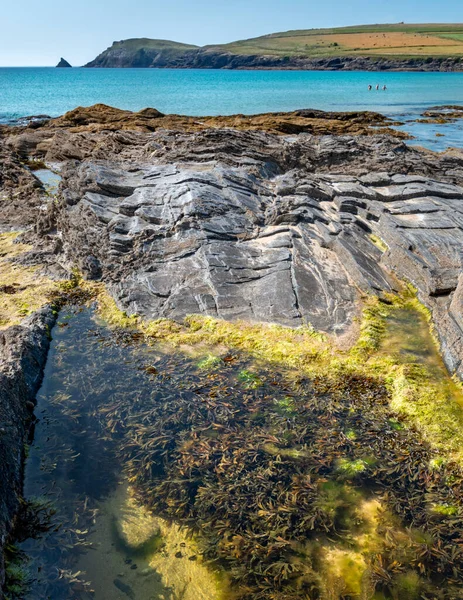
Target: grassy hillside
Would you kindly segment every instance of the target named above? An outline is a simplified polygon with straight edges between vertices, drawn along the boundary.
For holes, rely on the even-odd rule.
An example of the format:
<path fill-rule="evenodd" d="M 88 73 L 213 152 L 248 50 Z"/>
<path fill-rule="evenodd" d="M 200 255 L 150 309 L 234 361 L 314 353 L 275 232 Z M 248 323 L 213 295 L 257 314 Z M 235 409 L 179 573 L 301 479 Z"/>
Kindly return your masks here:
<path fill-rule="evenodd" d="M 312 57 L 357 56 L 416 56 L 420 57 L 433 56 L 454 56 L 463 55 L 463 24 L 387 24 L 383 25 L 368 25 L 326 29 L 297 30 L 272 34 L 252 39 L 239 41 L 228 44 L 208 47 L 209 50 L 230 52 L 234 54 L 249 55 L 305 56 Z"/>
<path fill-rule="evenodd" d="M 112 67 L 149 67 L 156 61 L 161 62 L 160 66 L 164 66 L 184 55 L 190 51 L 198 49 L 197 46 L 174 42 L 166 40 L 143 38 L 135 38 L 113 42 L 112 46 L 107 49 L 103 52 L 93 61 L 85 66 Z"/>
<path fill-rule="evenodd" d="M 326 29 L 312 29 L 288 31 L 235 42 L 201 47 L 165 40 L 140 38 L 117 41 L 87 65 L 87 67 L 135 67 L 232 68 L 301 67 L 301 60 L 329 62 L 335 58 L 350 61 L 358 65 L 358 60 L 376 63 L 383 60 L 401 63 L 406 59 L 417 59 L 421 65 L 430 65 L 429 70 L 436 69 L 446 59 L 460 64 L 463 54 L 463 24 L 400 24 L 365 25 Z"/>
<path fill-rule="evenodd" d="M 196 49 L 199 47 L 198 46 L 166 40 L 143 38 L 142 37 L 113 42 L 112 49 L 122 48 L 128 51 L 135 52 L 140 50 L 171 51 L 184 51 Z M 462 32 L 463 34 L 463 27 Z"/>

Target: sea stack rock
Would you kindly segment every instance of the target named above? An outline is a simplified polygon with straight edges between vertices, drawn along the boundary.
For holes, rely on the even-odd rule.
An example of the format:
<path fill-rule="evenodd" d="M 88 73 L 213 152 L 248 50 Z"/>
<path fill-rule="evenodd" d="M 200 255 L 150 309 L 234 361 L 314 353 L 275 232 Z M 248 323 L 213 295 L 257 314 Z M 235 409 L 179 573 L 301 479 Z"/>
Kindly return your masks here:
<path fill-rule="evenodd" d="M 59 62 L 56 66 L 58 68 L 70 68 L 73 66 L 63 58 L 61 57 L 60 61 Z"/>

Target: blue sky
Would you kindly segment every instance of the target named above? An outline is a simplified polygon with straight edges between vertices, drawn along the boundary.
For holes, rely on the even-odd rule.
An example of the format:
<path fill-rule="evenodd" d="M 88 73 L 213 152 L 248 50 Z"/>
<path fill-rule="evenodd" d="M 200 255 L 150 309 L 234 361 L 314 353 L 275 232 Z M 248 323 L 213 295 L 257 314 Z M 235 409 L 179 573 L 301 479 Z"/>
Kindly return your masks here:
<path fill-rule="evenodd" d="M 290 29 L 338 26 L 369 23 L 422 22 L 463 22 L 463 0 L 218 0 L 79 0 L 72 2 L 58 2 L 54 0 L 24 0 L 19 1 L 6 0 L 1 9 L 0 66 L 55 65 L 62 56 L 74 65 L 80 65 L 92 59 L 114 41 L 132 37 L 145 37 L 169 39 L 201 45 L 227 42 Z"/>

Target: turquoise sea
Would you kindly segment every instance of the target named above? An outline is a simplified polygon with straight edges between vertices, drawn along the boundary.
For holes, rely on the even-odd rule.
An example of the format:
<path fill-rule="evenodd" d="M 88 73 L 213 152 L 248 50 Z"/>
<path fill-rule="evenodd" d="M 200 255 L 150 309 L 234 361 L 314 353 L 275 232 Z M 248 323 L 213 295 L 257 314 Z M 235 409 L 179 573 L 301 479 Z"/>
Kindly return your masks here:
<path fill-rule="evenodd" d="M 173 69 L 61 69 L 42 67 L 0 68 L 0 122 L 8 122 L 25 116 L 41 114 L 56 116 L 79 105 L 89 105 L 99 102 L 131 110 L 154 107 L 163 112 L 203 116 L 209 115 L 243 113 L 247 114 L 308 108 L 328 110 L 373 110 L 405 120 L 416 118 L 427 107 L 446 104 L 463 104 L 463 73 L 417 73 L 286 71 L 179 70 Z M 433 127 L 409 124 L 405 127 L 415 133 L 417 137 L 439 148 L 451 145 L 463 145 L 463 130 L 460 124 L 451 124 L 440 128 L 445 138 L 436 138 Z M 387 86 L 387 91 L 374 89 L 377 84 Z M 368 84 L 373 85 L 373 90 L 368 92 Z"/>

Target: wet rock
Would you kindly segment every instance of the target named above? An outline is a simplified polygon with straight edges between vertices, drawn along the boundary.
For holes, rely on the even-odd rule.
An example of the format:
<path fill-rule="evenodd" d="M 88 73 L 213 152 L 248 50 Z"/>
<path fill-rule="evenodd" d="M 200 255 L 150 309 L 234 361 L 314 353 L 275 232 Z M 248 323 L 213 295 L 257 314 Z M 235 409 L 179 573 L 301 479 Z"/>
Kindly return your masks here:
<path fill-rule="evenodd" d="M 455 343 L 459 325 L 452 325 L 434 300 L 447 295 L 450 306 L 461 270 L 463 188 L 458 174 L 462 161 L 459 156 L 432 157 L 400 145 L 391 138 L 314 137 L 302 135 L 293 140 L 261 133 L 216 130 L 178 136 L 155 157 L 145 157 L 138 143 L 132 147 L 131 161 L 97 160 L 91 157 L 63 169 L 63 186 L 67 192 L 56 222 L 63 241 L 63 253 L 69 261 L 79 260 L 84 270 L 106 281 L 121 309 L 153 318 L 183 319 L 187 314 L 200 313 L 230 320 L 242 319 L 294 326 L 309 323 L 319 330 L 339 334 L 345 332 L 359 310 L 359 290 L 377 294 L 395 288 L 390 271 L 417 285 L 422 300 L 439 315 L 435 323 L 450 335 L 447 365 L 461 365 L 461 343 Z M 385 253 L 369 239 L 373 233 L 385 241 L 390 250 Z"/>
<path fill-rule="evenodd" d="M 42 370 L 44 366 L 49 346 L 49 334 L 55 319 L 51 308 L 44 308 L 25 320 L 21 325 L 12 327 L 0 332 L 0 422 L 3 426 L 0 435 L 0 593 L 4 581 L 3 548 L 11 529 L 13 518 L 18 509 L 22 490 L 23 456 L 24 448 L 28 433 L 34 399 L 42 378 Z"/>
<path fill-rule="evenodd" d="M 160 540 L 161 532 L 159 521 L 149 513 L 147 509 L 137 503 L 134 498 L 128 496 L 123 504 L 116 506 L 114 515 L 116 531 L 120 540 L 127 549 L 132 552 L 137 551 L 142 551 L 149 548 L 151 551 L 155 551 L 156 543 Z M 131 559 L 127 559 L 125 564 L 130 564 L 130 569 L 137 569 L 137 565 L 133 563 Z"/>

